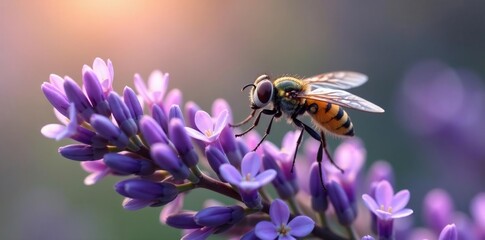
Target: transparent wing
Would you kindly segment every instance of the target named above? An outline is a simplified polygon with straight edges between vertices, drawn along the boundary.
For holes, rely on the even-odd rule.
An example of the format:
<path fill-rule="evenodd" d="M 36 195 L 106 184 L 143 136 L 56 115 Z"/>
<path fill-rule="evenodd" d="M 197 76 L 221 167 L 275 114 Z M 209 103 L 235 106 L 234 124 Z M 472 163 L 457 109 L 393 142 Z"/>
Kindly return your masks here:
<path fill-rule="evenodd" d="M 347 71 L 340 71 L 336 72 L 325 73 L 308 78 L 303 80 L 304 83 L 312 85 L 312 87 L 323 87 L 337 89 L 347 89 L 359 86 L 365 83 L 368 79 L 366 75 L 360 73 Z"/>
<path fill-rule="evenodd" d="M 299 97 L 321 101 L 327 102 L 341 106 L 349 108 L 363 111 L 380 113 L 384 112 L 384 109 L 364 99 L 352 94 L 342 90 L 326 88 L 319 88 L 314 90 L 307 93 L 300 93 Z"/>

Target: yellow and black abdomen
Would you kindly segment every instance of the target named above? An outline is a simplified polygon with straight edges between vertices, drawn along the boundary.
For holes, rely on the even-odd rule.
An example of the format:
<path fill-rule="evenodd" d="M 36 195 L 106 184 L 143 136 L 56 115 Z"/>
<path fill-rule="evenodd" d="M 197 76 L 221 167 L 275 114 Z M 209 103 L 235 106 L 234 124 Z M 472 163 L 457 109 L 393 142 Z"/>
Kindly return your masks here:
<path fill-rule="evenodd" d="M 350 118 L 343 108 L 335 104 L 310 99 L 306 99 L 307 113 L 311 116 L 313 120 L 318 126 L 323 128 L 332 133 L 337 135 L 350 136 L 354 135 L 353 125 Z"/>

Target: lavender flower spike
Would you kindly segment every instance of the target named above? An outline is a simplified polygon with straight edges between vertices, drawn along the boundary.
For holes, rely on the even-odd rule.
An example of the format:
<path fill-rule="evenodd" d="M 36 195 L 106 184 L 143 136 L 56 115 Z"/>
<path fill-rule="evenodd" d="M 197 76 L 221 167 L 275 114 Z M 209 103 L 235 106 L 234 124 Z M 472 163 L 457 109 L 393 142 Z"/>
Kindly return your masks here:
<path fill-rule="evenodd" d="M 313 229 L 316 223 L 310 218 L 306 216 L 297 216 L 288 222 L 290 216 L 290 212 L 288 207 L 283 201 L 279 199 L 275 199 L 270 207 L 270 215 L 271 221 L 262 221 L 257 224 L 255 228 L 255 232 L 256 236 L 263 240 L 284 239 L 295 239 L 295 237 L 304 237 L 310 233 Z"/>
<path fill-rule="evenodd" d="M 249 207 L 258 207 L 259 203 L 255 202 L 258 198 L 254 195 L 257 194 L 257 190 L 270 182 L 274 179 L 276 175 L 276 171 L 271 169 L 262 172 L 258 174 L 261 167 L 261 159 L 258 154 L 254 152 L 250 152 L 244 156 L 241 165 L 241 173 L 233 166 L 229 164 L 223 164 L 220 168 L 220 173 L 223 178 L 228 182 L 238 187 L 242 198 Z"/>
<path fill-rule="evenodd" d="M 211 117 L 208 113 L 204 111 L 200 111 L 196 112 L 195 117 L 195 123 L 198 130 L 189 127 L 185 127 L 187 134 L 196 139 L 201 140 L 207 143 L 211 143 L 217 140 L 221 132 L 227 124 L 227 119 L 228 113 L 226 109 L 218 115 L 216 119 L 211 118 Z"/>
<path fill-rule="evenodd" d="M 458 233 L 455 224 L 448 224 L 450 225 L 445 226 L 441 232 L 438 240 L 458 240 Z"/>

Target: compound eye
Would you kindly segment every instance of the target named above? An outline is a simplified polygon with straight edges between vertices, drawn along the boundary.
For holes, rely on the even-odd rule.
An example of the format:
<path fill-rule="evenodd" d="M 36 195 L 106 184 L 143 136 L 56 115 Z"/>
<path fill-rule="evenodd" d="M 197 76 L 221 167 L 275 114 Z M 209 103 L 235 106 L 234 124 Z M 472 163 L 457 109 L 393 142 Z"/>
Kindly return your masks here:
<path fill-rule="evenodd" d="M 262 80 L 262 81 L 258 83 L 254 92 L 253 99 L 254 104 L 259 108 L 261 108 L 265 106 L 271 101 L 273 93 L 273 85 L 271 81 L 267 80 Z"/>

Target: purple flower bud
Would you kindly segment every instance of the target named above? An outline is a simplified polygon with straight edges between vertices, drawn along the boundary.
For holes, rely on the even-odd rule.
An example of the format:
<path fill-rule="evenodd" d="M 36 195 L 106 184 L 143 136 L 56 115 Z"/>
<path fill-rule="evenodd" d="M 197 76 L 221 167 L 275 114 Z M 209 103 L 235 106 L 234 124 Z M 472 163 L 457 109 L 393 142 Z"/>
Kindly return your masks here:
<path fill-rule="evenodd" d="M 238 148 L 236 140 L 235 135 L 231 128 L 227 125 L 221 132 L 220 136 L 219 137 L 221 145 L 229 160 L 233 166 L 239 167 L 241 163 L 242 157 L 242 156 Z"/>
<path fill-rule="evenodd" d="M 83 127 L 79 127 L 79 125 L 76 130 L 76 133 L 72 136 L 70 137 L 74 140 L 85 144 L 91 144 L 93 143 L 93 139 L 96 135 L 97 134 Z M 104 144 L 100 146 L 105 146 L 107 142 Z M 98 146 L 93 146 L 96 147 Z"/>
<path fill-rule="evenodd" d="M 109 153 L 105 154 L 103 158 L 106 165 L 110 167 L 114 171 L 117 173 L 129 175 L 128 174 L 144 175 L 148 175 L 152 174 L 155 170 L 155 166 L 149 161 L 142 159 L 137 159 L 126 155 L 115 153 Z"/>
<path fill-rule="evenodd" d="M 83 118 L 85 120 L 89 122 L 89 121 L 91 117 L 95 112 L 89 101 L 82 91 L 80 87 L 77 84 L 77 83 L 72 80 L 68 78 L 66 78 L 64 84 L 64 89 L 66 93 L 66 95 L 69 100 L 69 101 L 74 103 L 76 108 Z"/>
<path fill-rule="evenodd" d="M 42 90 L 45 96 L 52 106 L 63 115 L 67 117 L 69 117 L 69 113 L 68 109 L 70 105 L 69 101 L 65 95 L 58 89 L 53 85 L 50 83 L 44 82 L 41 86 L 41 90 Z"/>
<path fill-rule="evenodd" d="M 444 227 L 439 236 L 439 240 L 458 240 L 458 233 L 455 224 L 449 224 Z"/>
<path fill-rule="evenodd" d="M 446 191 L 441 189 L 433 189 L 426 195 L 423 204 L 424 217 L 425 221 L 430 228 L 436 233 L 440 232 L 446 225 L 453 221 L 454 210 L 453 203 L 452 199 Z"/>
<path fill-rule="evenodd" d="M 130 115 L 134 118 L 137 123 L 140 121 L 143 116 L 143 112 L 142 105 L 141 105 L 135 92 L 129 87 L 125 87 L 123 93 L 124 101 L 130 112 Z"/>
<path fill-rule="evenodd" d="M 163 143 L 168 144 L 169 140 L 167 136 L 163 130 L 157 122 L 152 118 L 148 116 L 144 116 L 140 121 L 140 129 L 143 136 L 145 140 L 148 144 L 150 146 L 156 143 Z"/>
<path fill-rule="evenodd" d="M 157 143 L 152 145 L 151 152 L 151 156 L 157 165 L 171 173 L 175 179 L 181 180 L 185 179 L 189 176 L 190 172 L 186 165 L 182 161 L 172 147 L 162 143 Z"/>
<path fill-rule="evenodd" d="M 198 229 L 203 227 L 195 222 L 194 215 L 195 217 L 195 212 L 190 211 L 186 211 L 178 214 L 172 215 L 167 218 L 166 223 L 169 226 L 180 229 Z"/>
<path fill-rule="evenodd" d="M 156 122 L 160 125 L 165 133 L 168 133 L 168 119 L 165 112 L 162 108 L 155 104 L 152 107 L 152 116 Z"/>
<path fill-rule="evenodd" d="M 122 149 L 129 145 L 129 140 L 127 136 L 105 116 L 97 114 L 92 114 L 92 116 L 90 120 L 90 122 L 93 128 L 101 135 L 107 139 L 119 148 Z"/>
<path fill-rule="evenodd" d="M 321 180 L 320 175 L 318 163 L 314 162 L 311 167 L 310 172 L 310 177 L 309 181 L 311 198 L 311 205 L 314 210 L 320 212 L 325 212 L 325 211 L 328 207 L 328 198 L 327 200 L 328 195 L 325 189 L 323 188 L 321 183 L 327 181 L 326 178 L 325 172 L 322 168 L 321 174 L 322 172 L 322 178 Z"/>
<path fill-rule="evenodd" d="M 254 229 L 247 232 L 242 236 L 241 236 L 240 240 L 259 240 L 261 239 L 257 237 L 254 231 Z"/>
<path fill-rule="evenodd" d="M 183 122 L 179 119 L 171 119 L 169 129 L 169 135 L 181 158 L 186 165 L 190 167 L 195 166 L 198 162 L 198 156 L 193 146 L 189 136 L 187 134 Z"/>
<path fill-rule="evenodd" d="M 131 137 L 137 134 L 138 130 L 137 124 L 131 116 L 129 109 L 116 92 L 111 92 L 108 97 L 108 102 L 114 117 L 118 124 L 118 125 L 124 133 Z"/>
<path fill-rule="evenodd" d="M 374 184 L 375 185 L 382 180 L 386 180 L 393 185 L 394 185 L 394 175 L 392 167 L 388 162 L 384 161 L 375 161 L 371 166 L 368 172 L 368 177 L 367 175 L 369 185 L 372 189 Z"/>
<path fill-rule="evenodd" d="M 334 207 L 339 223 L 345 226 L 349 226 L 356 218 L 356 214 L 352 208 L 349 202 L 348 198 L 343 189 L 337 182 L 332 181 L 326 185 L 329 197 L 331 202 Z"/>
<path fill-rule="evenodd" d="M 122 203 L 123 208 L 127 210 L 133 211 L 137 210 L 150 206 L 156 202 L 157 201 L 151 200 L 145 200 L 137 199 L 125 198 Z"/>
<path fill-rule="evenodd" d="M 149 180 L 141 179 L 129 179 L 118 182 L 115 186 L 115 190 L 120 194 L 126 197 L 135 199 L 148 200 L 158 200 L 165 204 L 173 200 L 177 196 L 178 192 L 176 186 L 170 183 L 166 182 L 153 182 Z"/>
<path fill-rule="evenodd" d="M 295 192 L 292 186 L 287 180 L 284 174 L 279 166 L 271 155 L 267 154 L 263 155 L 263 165 L 264 169 L 272 169 L 276 171 L 276 176 L 273 180 L 272 183 L 276 190 L 280 198 L 285 199 L 289 199 L 289 198 L 294 196 Z"/>
<path fill-rule="evenodd" d="M 80 144 L 71 144 L 73 145 L 69 145 L 62 147 L 60 147 L 58 151 L 64 157 L 72 160 L 81 161 L 88 161 L 97 160 L 103 158 L 104 154 L 108 153 L 108 149 L 106 148 L 94 148 L 90 145 Z"/>
<path fill-rule="evenodd" d="M 251 151 L 250 150 L 244 140 L 239 138 L 240 139 L 236 139 L 236 142 L 238 150 L 241 156 L 243 156 L 247 154 L 247 153 Z"/>
<path fill-rule="evenodd" d="M 222 181 L 221 175 L 220 177 L 219 169 L 222 164 L 229 163 L 229 160 L 228 160 L 226 155 L 218 148 L 212 145 L 208 145 L 205 149 L 205 153 L 208 161 L 211 167 L 214 171 L 219 177 Z"/>
<path fill-rule="evenodd" d="M 360 239 L 363 240 L 375 240 L 375 238 L 369 235 L 365 235 L 367 236 L 364 236 Z"/>
<path fill-rule="evenodd" d="M 202 109 L 195 103 L 190 101 L 185 104 L 185 113 L 188 119 L 188 126 L 194 129 L 197 129 L 197 126 L 195 122 L 195 118 L 196 112 L 200 111 Z M 199 148 L 203 153 L 206 145 L 203 141 L 197 139 L 193 139 L 195 143 Z"/>
<path fill-rule="evenodd" d="M 101 84 L 96 75 L 91 69 L 86 69 L 83 74 L 83 82 L 86 94 L 97 113 L 108 117 L 111 113 L 107 102 L 106 101 L 103 90 Z"/>
<path fill-rule="evenodd" d="M 177 118 L 181 120 L 183 122 L 185 121 L 183 115 L 183 114 L 179 106 L 177 105 L 172 105 L 169 110 L 169 115 L 168 113 L 169 120 L 174 119 L 172 118 Z"/>
<path fill-rule="evenodd" d="M 230 207 L 218 206 L 206 208 L 198 212 L 194 217 L 196 223 L 200 225 L 212 227 L 222 226 L 223 225 L 228 224 L 230 225 L 235 224 L 241 220 L 245 216 L 243 208 L 239 206 L 235 205 Z"/>

